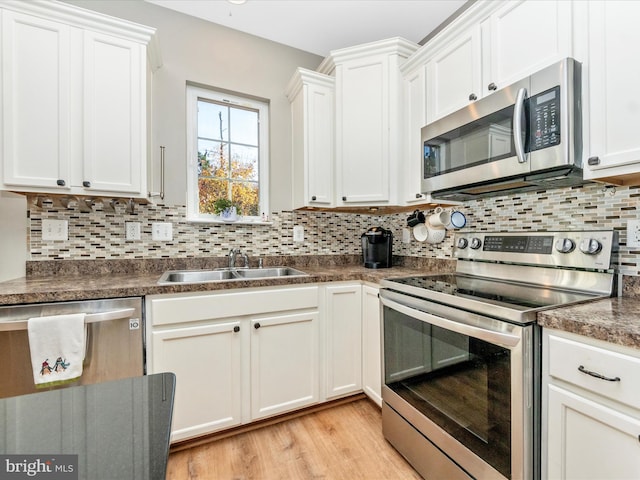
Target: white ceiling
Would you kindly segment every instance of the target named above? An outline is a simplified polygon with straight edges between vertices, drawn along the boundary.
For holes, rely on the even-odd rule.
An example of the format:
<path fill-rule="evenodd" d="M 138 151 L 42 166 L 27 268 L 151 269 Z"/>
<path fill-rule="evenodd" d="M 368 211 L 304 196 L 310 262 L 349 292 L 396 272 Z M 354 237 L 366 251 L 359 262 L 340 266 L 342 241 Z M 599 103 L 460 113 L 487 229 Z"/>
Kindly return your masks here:
<path fill-rule="evenodd" d="M 467 1 L 465 0 L 247 0 L 245 4 L 235 5 L 226 0 L 145 0 L 161 6 L 283 44 L 325 57 L 333 50 L 398 36 L 418 43 Z"/>

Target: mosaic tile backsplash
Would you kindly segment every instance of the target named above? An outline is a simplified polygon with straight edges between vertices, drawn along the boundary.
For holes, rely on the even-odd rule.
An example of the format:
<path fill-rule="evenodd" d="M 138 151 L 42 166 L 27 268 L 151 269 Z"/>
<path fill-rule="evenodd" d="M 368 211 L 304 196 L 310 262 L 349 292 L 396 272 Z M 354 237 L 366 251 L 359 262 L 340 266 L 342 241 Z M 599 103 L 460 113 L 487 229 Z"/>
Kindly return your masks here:
<path fill-rule="evenodd" d="M 450 259 L 454 236 L 449 232 L 443 243 L 434 245 L 411 238 L 410 243 L 402 243 L 402 231 L 406 226 L 407 214 L 378 215 L 299 211 L 273 212 L 270 217 L 271 225 L 219 224 L 199 224 L 186 222 L 186 207 L 155 204 L 137 205 L 133 213 L 126 213 L 124 205 L 116 205 L 114 210 L 97 208 L 90 212 L 68 209 L 59 204 L 46 202 L 39 208 L 30 197 L 29 206 L 30 228 L 29 234 L 30 260 L 134 259 L 225 256 L 231 247 L 240 248 L 250 256 L 275 255 L 332 255 L 361 253 L 360 235 L 370 227 L 380 225 L 394 232 L 394 255 Z M 640 189 L 636 187 L 605 187 L 595 184 L 588 186 L 477 200 L 455 207 L 466 215 L 467 224 L 461 231 L 491 231 L 615 229 L 619 231 L 620 253 L 620 274 L 640 276 L 639 251 L 626 248 L 626 221 L 640 218 Z M 67 220 L 69 225 L 69 241 L 42 241 L 42 219 Z M 153 241 L 151 231 L 153 222 L 172 222 L 173 228 L 173 241 Z M 141 240 L 125 240 L 125 222 L 141 222 Z M 304 242 L 293 242 L 293 228 L 296 224 L 304 227 Z"/>

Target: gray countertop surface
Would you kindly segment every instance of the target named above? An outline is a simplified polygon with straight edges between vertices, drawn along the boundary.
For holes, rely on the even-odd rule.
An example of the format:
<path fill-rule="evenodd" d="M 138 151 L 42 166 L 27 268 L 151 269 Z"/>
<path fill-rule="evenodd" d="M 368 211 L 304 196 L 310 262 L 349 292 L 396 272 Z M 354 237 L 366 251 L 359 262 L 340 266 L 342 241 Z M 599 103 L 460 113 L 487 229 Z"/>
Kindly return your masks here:
<path fill-rule="evenodd" d="M 0 283 L 0 305 L 8 305 L 62 301 L 69 301 L 176 293 L 214 291 L 241 288 L 267 287 L 342 281 L 364 281 L 377 283 L 384 278 L 426 274 L 432 272 L 410 267 L 394 267 L 386 269 L 368 269 L 358 265 L 341 265 L 319 266 L 312 266 L 296 267 L 309 275 L 300 277 L 288 277 L 254 280 L 232 280 L 215 282 L 173 285 L 159 285 L 158 281 L 162 274 L 156 272 L 103 274 L 53 275 L 31 276 Z"/>
<path fill-rule="evenodd" d="M 105 273 L 99 270 L 97 274 L 38 275 L 21 278 L 0 283 L 0 305 L 69 301 L 176 293 L 215 291 L 239 288 L 268 287 L 343 281 L 362 281 L 378 283 L 384 278 L 422 275 L 439 272 L 429 266 L 396 266 L 386 269 L 367 269 L 360 265 L 295 265 L 309 276 L 254 280 L 237 280 L 205 283 L 174 285 L 159 285 L 158 281 L 163 272 Z M 628 347 L 640 349 L 640 297 L 627 296 L 607 299 L 539 312 L 537 316 L 538 323 L 544 327 L 562 330 Z"/>
<path fill-rule="evenodd" d="M 544 327 L 557 329 L 627 347 L 640 349 L 640 298 L 634 297 L 614 297 L 587 303 L 581 304 L 539 312 L 537 316 L 538 323 Z"/>

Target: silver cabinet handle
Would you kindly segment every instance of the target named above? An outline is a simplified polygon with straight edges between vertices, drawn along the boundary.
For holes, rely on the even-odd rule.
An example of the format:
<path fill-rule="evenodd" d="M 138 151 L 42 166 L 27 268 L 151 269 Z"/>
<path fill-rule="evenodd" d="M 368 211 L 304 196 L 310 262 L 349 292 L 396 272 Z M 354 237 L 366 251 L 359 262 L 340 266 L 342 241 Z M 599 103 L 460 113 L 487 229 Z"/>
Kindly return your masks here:
<path fill-rule="evenodd" d="M 126 318 L 131 318 L 135 310 L 132 308 L 124 308 L 126 309 L 115 310 L 104 312 L 85 314 L 85 324 L 95 323 L 99 322 L 108 321 Z M 0 331 L 10 331 L 27 330 L 28 320 L 18 320 L 14 321 L 0 322 Z"/>
<path fill-rule="evenodd" d="M 519 163 L 525 163 L 527 160 L 522 136 L 523 130 L 522 119 L 524 108 L 524 103 L 527 93 L 526 88 L 520 88 L 517 93 L 517 94 L 514 106 L 513 121 L 513 130 L 514 146 Z"/>
<path fill-rule="evenodd" d="M 617 382 L 621 381 L 621 377 L 607 377 L 603 375 L 593 371 L 588 370 L 582 365 L 578 366 L 578 371 L 587 375 L 603 380 L 611 382 Z"/>
<path fill-rule="evenodd" d="M 165 146 L 160 146 L 160 192 L 153 192 L 149 191 L 148 194 L 149 197 L 158 197 L 162 200 L 164 200 L 165 192 Z"/>

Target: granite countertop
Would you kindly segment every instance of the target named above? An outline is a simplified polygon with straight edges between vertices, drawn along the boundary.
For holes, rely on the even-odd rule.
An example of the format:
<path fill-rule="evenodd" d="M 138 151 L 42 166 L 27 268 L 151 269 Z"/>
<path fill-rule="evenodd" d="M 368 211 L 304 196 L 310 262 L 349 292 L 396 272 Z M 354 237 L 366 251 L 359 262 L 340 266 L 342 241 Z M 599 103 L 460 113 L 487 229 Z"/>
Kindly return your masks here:
<path fill-rule="evenodd" d="M 640 298 L 634 297 L 614 297 L 587 303 L 539 312 L 537 316 L 538 324 L 544 327 L 557 329 L 604 341 L 622 346 L 640 349 Z"/>
<path fill-rule="evenodd" d="M 15 462 L 22 462 L 29 456 L 29 463 L 39 459 L 42 466 L 47 465 L 52 473 L 42 475 L 49 478 L 114 479 L 151 480 L 165 478 L 175 386 L 175 375 L 171 373 L 161 373 L 89 385 L 72 387 L 32 394 L 0 399 L 0 455 L 15 455 Z M 6 478 L 1 474 L 4 470 L 0 467 L 0 478 Z"/>
<path fill-rule="evenodd" d="M 218 268 L 225 265 L 226 258 L 208 259 L 166 259 L 151 261 L 122 260 L 118 261 L 78 261 L 30 262 L 27 277 L 0 283 L 0 305 L 69 301 L 190 292 L 201 292 L 243 288 L 268 287 L 342 281 L 362 281 L 378 283 L 385 278 L 423 275 L 455 270 L 455 260 L 405 258 L 394 263 L 393 268 L 369 269 L 363 267 L 358 256 L 301 256 L 297 257 L 267 257 L 264 267 L 280 265 L 292 266 L 309 274 L 302 277 L 289 277 L 254 280 L 238 280 L 176 285 L 159 285 L 157 281 L 165 270 Z M 640 348 L 640 281 L 633 277 L 624 286 L 625 296 L 538 312 L 538 323 L 544 327 L 558 329 L 628 347 Z"/>
<path fill-rule="evenodd" d="M 268 287 L 301 284 L 359 280 L 376 283 L 385 278 L 427 274 L 442 268 L 441 266 L 432 267 L 421 265 L 398 266 L 382 269 L 367 269 L 360 265 L 351 264 L 305 265 L 293 264 L 292 266 L 305 272 L 308 276 L 275 278 L 252 280 L 232 280 L 204 283 L 169 285 L 158 285 L 158 281 L 164 270 L 158 271 L 145 271 L 125 272 L 117 270 L 110 272 L 97 269 L 95 274 L 84 271 L 38 274 L 0 283 L 0 305 L 9 305 L 63 301 L 69 301 L 176 293 L 213 291 L 240 288 Z"/>

